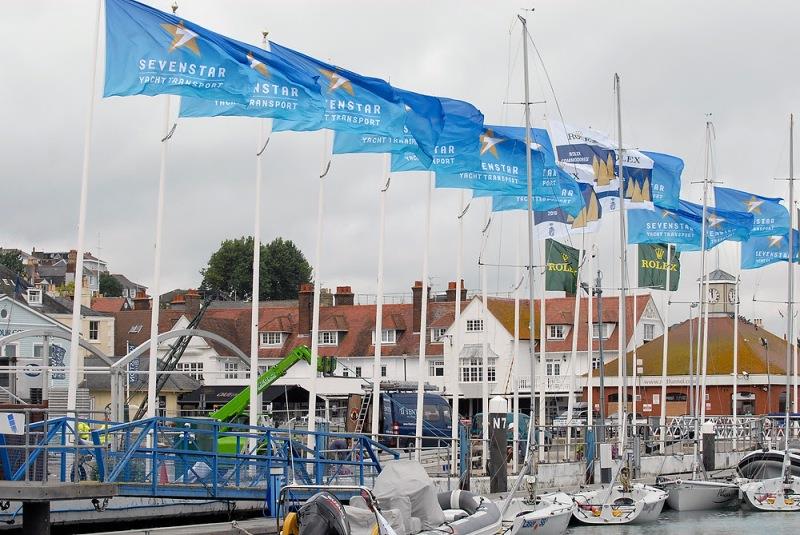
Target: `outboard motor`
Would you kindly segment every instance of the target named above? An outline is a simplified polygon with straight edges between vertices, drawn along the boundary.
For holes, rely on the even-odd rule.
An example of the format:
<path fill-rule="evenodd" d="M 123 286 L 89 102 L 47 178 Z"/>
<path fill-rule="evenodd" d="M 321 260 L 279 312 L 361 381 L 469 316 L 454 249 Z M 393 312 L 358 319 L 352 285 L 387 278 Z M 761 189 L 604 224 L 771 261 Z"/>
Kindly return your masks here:
<path fill-rule="evenodd" d="M 284 526 L 284 533 L 290 533 L 294 532 L 300 535 L 351 535 L 350 526 L 344 508 L 341 503 L 332 493 L 322 491 L 314 495 L 299 508 L 296 518 L 296 527 Z M 289 519 L 290 514 L 286 520 L 286 524 L 294 523 Z"/>

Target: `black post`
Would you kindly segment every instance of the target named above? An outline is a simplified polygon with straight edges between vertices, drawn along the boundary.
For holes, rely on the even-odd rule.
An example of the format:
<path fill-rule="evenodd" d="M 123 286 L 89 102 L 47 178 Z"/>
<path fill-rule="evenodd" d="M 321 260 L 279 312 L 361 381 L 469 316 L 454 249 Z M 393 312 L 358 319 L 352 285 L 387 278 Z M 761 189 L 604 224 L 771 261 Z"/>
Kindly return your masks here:
<path fill-rule="evenodd" d="M 508 457 L 506 448 L 508 443 L 507 401 L 503 398 L 498 396 L 491 399 L 489 405 L 490 437 L 489 450 L 489 460 L 488 464 L 490 479 L 490 493 L 507 492 L 507 461 Z"/>
<path fill-rule="evenodd" d="M 28 501 L 23 503 L 23 522 L 22 531 L 23 535 L 50 535 L 50 501 Z"/>

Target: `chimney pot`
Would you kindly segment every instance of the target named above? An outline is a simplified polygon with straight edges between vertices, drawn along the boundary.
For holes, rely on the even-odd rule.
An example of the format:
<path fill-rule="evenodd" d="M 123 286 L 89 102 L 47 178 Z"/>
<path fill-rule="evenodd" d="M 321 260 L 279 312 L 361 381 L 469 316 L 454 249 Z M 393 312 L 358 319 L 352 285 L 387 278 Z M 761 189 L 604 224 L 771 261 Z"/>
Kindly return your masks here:
<path fill-rule="evenodd" d="M 450 281 L 448 284 L 448 288 L 446 294 L 446 298 L 447 302 L 455 302 L 456 300 L 457 281 Z M 466 301 L 466 296 L 467 292 L 462 278 L 461 283 L 461 302 Z"/>
<path fill-rule="evenodd" d="M 306 336 L 310 334 L 312 325 L 313 301 L 313 295 L 314 285 L 309 283 L 302 283 L 300 287 L 298 295 L 298 334 Z"/>
<path fill-rule="evenodd" d="M 413 332 L 417 333 L 420 332 L 422 309 L 422 281 L 415 281 L 412 291 L 413 310 L 412 323 Z M 430 286 L 427 289 L 427 298 L 430 303 Z"/>
<path fill-rule="evenodd" d="M 352 291 L 351 286 L 337 286 L 336 290 L 335 299 L 335 306 L 350 305 L 354 305 L 354 295 Z"/>

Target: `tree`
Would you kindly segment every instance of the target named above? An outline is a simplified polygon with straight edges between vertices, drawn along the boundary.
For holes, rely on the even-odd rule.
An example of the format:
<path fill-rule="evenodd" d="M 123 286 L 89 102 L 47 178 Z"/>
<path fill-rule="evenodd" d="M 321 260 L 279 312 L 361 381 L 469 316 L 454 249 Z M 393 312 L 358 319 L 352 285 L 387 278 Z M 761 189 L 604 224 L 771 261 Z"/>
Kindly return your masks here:
<path fill-rule="evenodd" d="M 101 272 L 99 280 L 99 291 L 103 296 L 110 297 L 122 297 L 123 286 L 117 279 L 107 272 Z"/>
<path fill-rule="evenodd" d="M 278 238 L 269 243 L 261 245 L 259 300 L 297 299 L 299 285 L 311 281 L 311 267 L 303 254 L 292 241 Z M 240 299 L 251 299 L 252 288 L 253 237 L 247 237 L 224 240 L 217 251 L 212 254 L 206 267 L 200 270 L 203 279 L 201 287 L 205 290 L 220 291 Z"/>
<path fill-rule="evenodd" d="M 21 251 L 17 249 L 0 249 L 0 265 L 4 266 L 18 275 L 23 276 L 25 273 L 25 268 L 22 259 Z"/>

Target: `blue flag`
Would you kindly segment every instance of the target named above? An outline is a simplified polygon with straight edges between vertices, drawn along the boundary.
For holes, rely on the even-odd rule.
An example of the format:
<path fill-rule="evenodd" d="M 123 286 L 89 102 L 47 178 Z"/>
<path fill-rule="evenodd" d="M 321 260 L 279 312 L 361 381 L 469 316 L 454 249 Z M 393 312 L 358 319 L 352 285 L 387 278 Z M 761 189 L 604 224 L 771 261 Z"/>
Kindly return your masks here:
<path fill-rule="evenodd" d="M 312 77 L 316 77 L 325 101 L 325 107 L 321 120 L 276 120 L 273 124 L 273 131 L 294 130 L 316 130 L 325 128 L 338 131 L 347 131 L 398 136 L 402 136 L 406 115 L 405 105 L 397 91 L 384 80 L 364 76 L 321 61 L 270 41 L 270 50 L 293 66 L 305 72 Z"/>
<path fill-rule="evenodd" d="M 402 135 L 395 136 L 345 131 L 336 132 L 333 145 L 333 154 L 362 153 L 390 153 L 415 152 L 428 167 L 433 160 L 437 142 L 443 129 L 444 115 L 441 99 L 398 89 L 394 89 L 402 98 L 406 108 L 405 117 L 405 124 Z"/>
<path fill-rule="evenodd" d="M 742 243 L 741 256 L 741 269 L 754 269 L 778 262 L 784 262 L 788 261 L 788 232 L 787 234 L 770 236 L 754 236 Z M 800 235 L 797 230 L 793 230 L 793 262 L 798 262 L 798 254 Z"/>
<path fill-rule="evenodd" d="M 231 100 L 213 99 L 204 99 L 193 97 L 182 97 L 179 117 L 241 116 L 286 119 L 305 121 L 320 121 L 324 108 L 324 103 L 316 79 L 296 69 L 277 56 L 259 48 L 242 44 L 248 51 L 246 56 L 252 69 L 261 76 L 251 86 L 251 91 L 245 104 Z"/>
<path fill-rule="evenodd" d="M 760 196 L 734 189 L 721 187 L 714 187 L 716 207 L 727 210 L 752 214 L 754 220 L 751 236 L 770 236 L 787 235 L 789 228 L 789 214 L 787 208 L 781 205 L 782 198 L 772 198 Z"/>
<path fill-rule="evenodd" d="M 754 220 L 753 215 L 741 212 L 731 211 L 718 208 L 706 207 L 706 237 L 705 244 L 707 251 L 724 241 L 746 241 L 750 236 Z M 703 207 L 697 204 L 682 200 L 680 200 L 681 210 L 692 214 L 702 221 Z M 679 245 L 676 250 L 681 251 L 701 250 L 701 243 L 694 245 Z"/>
<path fill-rule="evenodd" d="M 243 103 L 251 96 L 254 84 L 262 77 L 252 68 L 247 56 L 248 46 L 215 33 L 176 16 L 168 14 L 131 0 L 106 0 L 106 59 L 104 97 L 117 96 L 173 94 L 213 99 L 230 100 Z"/>
<path fill-rule="evenodd" d="M 472 189 L 475 196 L 508 195 L 527 195 L 527 169 L 525 145 L 525 129 L 520 127 L 486 126 L 480 138 L 480 167 L 458 173 L 436 173 L 436 188 L 457 188 Z M 538 209 L 561 208 L 576 216 L 583 206 L 583 201 L 578 183 L 557 166 L 555 162 L 549 137 L 545 129 L 531 129 L 532 186 Z"/>
<path fill-rule="evenodd" d="M 392 172 L 415 171 L 431 170 L 435 172 L 446 173 L 456 173 L 478 168 L 480 164 L 480 137 L 483 130 L 484 116 L 479 110 L 469 103 L 448 98 L 440 97 L 444 114 L 444 124 L 435 148 L 432 160 L 429 166 L 424 165 L 424 156 L 416 149 L 392 153 Z"/>
<path fill-rule="evenodd" d="M 654 152 L 642 151 L 642 153 L 653 161 L 652 176 L 652 199 L 654 204 L 660 207 L 666 208 L 677 209 L 679 206 L 681 186 L 681 175 L 684 168 L 684 163 L 682 159 L 671 155 Z"/>
<path fill-rule="evenodd" d="M 635 210 L 627 213 L 627 240 L 628 244 L 651 243 L 667 243 L 700 247 L 700 239 L 702 232 L 702 217 L 680 208 L 676 210 L 657 207 L 654 211 L 642 210 Z"/>

